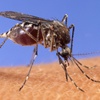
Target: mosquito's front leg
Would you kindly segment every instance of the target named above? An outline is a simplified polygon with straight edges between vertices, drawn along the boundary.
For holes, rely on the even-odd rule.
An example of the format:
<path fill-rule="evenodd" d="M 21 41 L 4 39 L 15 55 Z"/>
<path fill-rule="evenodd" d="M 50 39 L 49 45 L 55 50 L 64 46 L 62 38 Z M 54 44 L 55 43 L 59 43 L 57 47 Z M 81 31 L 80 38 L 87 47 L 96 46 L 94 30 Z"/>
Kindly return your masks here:
<path fill-rule="evenodd" d="M 68 72 L 67 72 L 67 66 L 66 63 L 64 63 L 60 56 L 62 55 L 58 52 L 58 50 L 57 50 L 57 55 L 59 60 L 59 64 L 61 65 L 65 72 L 65 75 L 66 75 L 66 81 L 68 81 L 68 77 L 72 83 L 74 84 L 75 87 L 79 90 L 81 91 L 84 92 L 84 90 L 79 87 L 78 87 L 78 85 L 75 83 L 75 81 L 71 78 L 71 76 L 68 74 Z M 65 55 L 68 56 L 68 55 Z M 66 61 L 68 60 L 68 59 Z M 68 57 L 67 57 L 68 58 Z M 69 64 L 69 63 L 68 64 Z"/>
<path fill-rule="evenodd" d="M 69 53 L 72 53 L 73 49 L 73 42 L 74 36 L 75 26 L 73 24 L 68 28 L 70 32 L 70 29 L 72 29 L 72 33 L 71 42 L 71 52 Z"/>
<path fill-rule="evenodd" d="M 65 71 L 66 81 L 68 81 L 68 78 L 67 73 L 68 75 L 67 71 L 67 67 L 66 63 L 64 63 L 60 56 L 58 50 L 56 54 L 58 57 L 59 63 L 64 70 Z"/>

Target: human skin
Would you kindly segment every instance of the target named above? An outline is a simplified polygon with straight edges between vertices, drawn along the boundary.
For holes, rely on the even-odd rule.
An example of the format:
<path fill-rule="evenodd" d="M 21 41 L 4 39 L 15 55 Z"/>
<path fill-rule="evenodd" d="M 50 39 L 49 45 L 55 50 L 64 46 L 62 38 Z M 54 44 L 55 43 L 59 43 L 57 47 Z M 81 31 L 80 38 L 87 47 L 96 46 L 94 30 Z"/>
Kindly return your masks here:
<path fill-rule="evenodd" d="M 8 67 L 1 67 L 0 70 L 0 100 L 100 100 L 100 83 L 93 82 L 85 77 L 75 65 L 71 64 L 72 65 L 68 67 L 68 70 L 69 74 L 80 88 L 81 88 L 86 92 L 82 92 L 77 89 L 69 79 L 67 83 L 65 77 L 65 75 L 63 69 L 59 66 L 58 62 L 54 62 L 56 63 L 42 64 L 34 65 L 29 79 L 22 90 L 20 92 L 19 89 L 23 82 L 28 71 L 29 67 L 24 66 Z M 96 67 L 91 69 L 88 69 L 81 67 L 85 72 L 87 74 L 92 78 L 98 80 L 100 80 L 100 58 L 98 57 L 94 58 L 86 59 L 82 60 L 78 60 L 83 64 L 88 66 L 92 66 L 96 65 Z"/>

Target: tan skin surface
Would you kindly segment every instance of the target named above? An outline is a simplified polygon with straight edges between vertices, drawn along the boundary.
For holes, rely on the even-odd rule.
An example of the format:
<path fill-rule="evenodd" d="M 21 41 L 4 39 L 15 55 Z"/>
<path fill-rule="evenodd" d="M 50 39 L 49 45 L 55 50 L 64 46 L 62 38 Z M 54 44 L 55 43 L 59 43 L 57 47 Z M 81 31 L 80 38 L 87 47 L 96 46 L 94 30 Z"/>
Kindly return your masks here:
<path fill-rule="evenodd" d="M 92 82 L 83 75 L 75 65 L 73 65 L 69 66 L 68 70 L 69 74 L 80 88 L 81 88 L 85 91 L 84 93 L 76 89 L 76 88 L 70 80 L 67 81 L 69 82 L 66 82 L 64 73 L 63 69 L 59 66 L 58 62 L 55 63 L 34 65 L 29 79 L 24 87 L 20 92 L 19 90 L 20 86 L 21 86 L 28 71 L 29 67 L 21 66 L 20 67 L 0 68 L 0 100 L 100 100 L 100 83 L 98 83 Z M 91 78 L 98 80 L 100 80 L 100 58 L 93 58 L 89 59 L 79 60 L 79 61 L 88 66 L 98 65 L 97 66 L 97 67 L 90 69 L 89 70 L 85 68 L 81 67 Z"/>

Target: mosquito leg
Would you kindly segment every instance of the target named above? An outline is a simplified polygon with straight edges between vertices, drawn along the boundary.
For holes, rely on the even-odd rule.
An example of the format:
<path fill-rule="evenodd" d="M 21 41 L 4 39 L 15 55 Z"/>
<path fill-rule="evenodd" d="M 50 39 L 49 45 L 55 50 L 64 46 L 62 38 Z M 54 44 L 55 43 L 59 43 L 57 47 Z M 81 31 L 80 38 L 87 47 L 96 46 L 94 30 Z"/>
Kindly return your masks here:
<path fill-rule="evenodd" d="M 39 39 L 39 37 L 40 25 L 39 25 L 37 34 L 37 38 L 36 43 L 37 43 L 38 43 Z M 34 51 L 33 49 L 33 51 L 32 58 L 31 58 L 29 66 L 30 66 L 33 61 Z M 37 44 L 36 44 L 36 45 L 37 45 Z"/>
<path fill-rule="evenodd" d="M 3 42 L 0 44 L 0 49 L 2 47 L 7 40 L 13 28 L 10 29 L 10 30 L 4 33 L 0 34 L 0 38 L 5 38 Z"/>
<path fill-rule="evenodd" d="M 68 76 L 71 81 L 75 86 L 77 89 L 83 92 L 85 91 L 79 87 L 78 86 L 70 76 L 67 72 L 67 74 Z"/>
<path fill-rule="evenodd" d="M 89 66 L 84 65 L 78 61 L 78 60 L 74 58 L 74 59 L 79 65 L 84 67 L 88 69 L 90 69 L 96 67 L 96 65 L 92 67 L 87 67 Z"/>
<path fill-rule="evenodd" d="M 35 41 L 36 41 L 36 46 L 38 44 L 39 38 L 40 25 L 40 22 L 38 25 L 37 37 L 35 38 L 32 34 L 31 36 L 30 32 L 26 31 L 20 24 L 17 24 L 16 27 L 20 27 L 25 33 Z M 32 59 L 31 57 L 30 64 L 27 66 L 31 66 L 31 64 L 33 61 L 34 54 L 34 50 L 33 49 Z"/>
<path fill-rule="evenodd" d="M 72 24 L 69 28 L 69 30 L 72 29 L 72 33 L 71 42 L 71 54 L 73 50 L 73 42 L 74 36 L 75 26 Z"/>
<path fill-rule="evenodd" d="M 59 54 L 59 52 L 57 52 L 57 54 L 59 61 L 60 66 L 61 65 L 65 72 L 66 77 L 66 81 L 68 81 L 68 77 L 70 79 L 73 84 L 74 84 L 77 89 L 83 92 L 85 91 L 83 90 L 79 87 L 78 86 L 70 76 L 67 71 L 66 69 L 67 67 L 65 63 L 64 65 L 64 63 L 60 57 Z"/>
<path fill-rule="evenodd" d="M 26 83 L 26 82 L 29 78 L 30 73 L 32 69 L 32 67 L 36 58 L 38 54 L 38 45 L 36 45 L 34 49 L 34 53 L 32 59 L 31 58 L 30 68 L 23 83 L 21 87 L 19 89 L 20 92 L 21 90 L 24 86 Z"/>
<path fill-rule="evenodd" d="M 100 83 L 100 81 L 96 80 L 93 79 L 88 76 L 80 67 L 76 61 L 74 57 L 73 56 L 73 60 L 74 62 L 82 73 L 90 80 L 94 82 L 96 82 Z"/>
<path fill-rule="evenodd" d="M 53 32 L 51 30 L 51 40 L 50 47 L 50 51 L 54 50 L 53 49 L 53 47 L 54 39 Z"/>
<path fill-rule="evenodd" d="M 62 20 L 62 23 L 65 23 L 67 27 L 67 20 L 68 16 L 69 15 L 65 14 Z"/>
<path fill-rule="evenodd" d="M 68 81 L 67 70 L 67 66 L 62 60 L 59 54 L 59 52 L 57 52 L 57 56 L 58 56 L 59 63 L 64 70 L 65 71 L 66 81 Z"/>
<path fill-rule="evenodd" d="M 8 39 L 7 36 L 1 44 L 0 45 L 0 49 L 2 47 L 7 40 Z"/>
<path fill-rule="evenodd" d="M 27 67 L 31 67 L 30 66 L 33 61 L 34 53 L 34 48 L 32 52 L 32 57 L 31 57 L 30 62 L 27 66 Z"/>

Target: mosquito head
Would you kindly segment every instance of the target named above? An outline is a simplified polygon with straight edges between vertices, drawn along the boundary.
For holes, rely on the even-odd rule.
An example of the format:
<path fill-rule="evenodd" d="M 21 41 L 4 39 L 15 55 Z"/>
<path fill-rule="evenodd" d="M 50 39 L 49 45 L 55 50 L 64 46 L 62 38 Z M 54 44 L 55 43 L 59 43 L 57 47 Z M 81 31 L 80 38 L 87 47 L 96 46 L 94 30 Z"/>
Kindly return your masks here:
<path fill-rule="evenodd" d="M 68 46 L 64 46 L 63 48 L 62 46 L 62 51 L 58 53 L 65 59 L 66 61 L 70 55 L 71 57 L 71 50 Z"/>
<path fill-rule="evenodd" d="M 68 55 L 72 54 L 71 53 L 71 49 L 67 46 L 66 47 L 62 49 L 62 52 Z"/>

